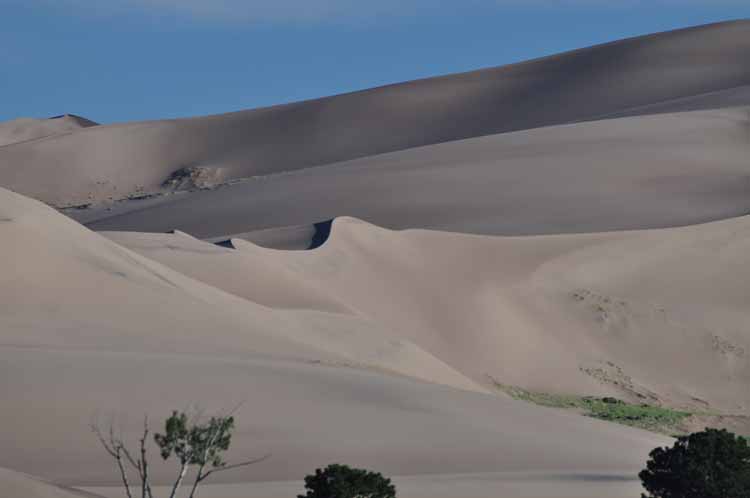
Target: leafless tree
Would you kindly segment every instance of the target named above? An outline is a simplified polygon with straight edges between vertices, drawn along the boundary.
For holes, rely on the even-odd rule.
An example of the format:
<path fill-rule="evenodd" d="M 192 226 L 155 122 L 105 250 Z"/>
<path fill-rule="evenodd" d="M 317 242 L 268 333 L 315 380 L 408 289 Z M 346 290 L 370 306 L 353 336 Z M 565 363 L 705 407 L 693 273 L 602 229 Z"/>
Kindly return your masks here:
<path fill-rule="evenodd" d="M 149 469 L 147 457 L 147 444 L 150 432 L 148 418 L 144 416 L 142 433 L 138 443 L 138 458 L 133 456 L 124 441 L 121 430 L 115 428 L 114 418 L 110 419 L 107 427 L 104 430 L 98 420 L 91 423 L 90 428 L 95 435 L 106 452 L 115 459 L 126 494 L 128 498 L 133 498 L 128 472 L 126 467 L 130 466 L 138 475 L 141 485 L 141 498 L 153 498 L 149 477 Z"/>

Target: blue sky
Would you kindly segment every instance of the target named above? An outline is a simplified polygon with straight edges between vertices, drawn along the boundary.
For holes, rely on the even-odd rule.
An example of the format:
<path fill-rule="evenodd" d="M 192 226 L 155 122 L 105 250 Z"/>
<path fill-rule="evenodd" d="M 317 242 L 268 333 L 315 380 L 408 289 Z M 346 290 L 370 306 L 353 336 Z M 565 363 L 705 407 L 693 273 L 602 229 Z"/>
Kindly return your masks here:
<path fill-rule="evenodd" d="M 624 37 L 728 19 L 750 18 L 750 0 L 222 0 L 0 0 L 0 121 L 22 116 L 43 117 L 72 112 L 104 123 L 210 114 L 306 99 L 412 79 L 505 64 Z"/>

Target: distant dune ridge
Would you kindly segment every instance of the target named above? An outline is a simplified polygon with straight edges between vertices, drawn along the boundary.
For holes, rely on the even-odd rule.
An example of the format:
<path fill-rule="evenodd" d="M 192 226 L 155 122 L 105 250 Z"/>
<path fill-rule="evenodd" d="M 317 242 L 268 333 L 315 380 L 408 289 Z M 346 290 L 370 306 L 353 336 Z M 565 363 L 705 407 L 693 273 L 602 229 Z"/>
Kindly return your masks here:
<path fill-rule="evenodd" d="M 0 153 L 0 185 L 56 205 L 79 204 L 157 190 L 176 173 L 209 177 L 209 182 L 270 174 L 442 142 L 596 118 L 640 108 L 648 113 L 648 106 L 678 99 L 688 99 L 669 109 L 675 111 L 699 96 L 750 85 L 750 21 L 740 21 L 699 27 L 621 41 L 518 64 L 388 86 L 321 99 L 261 109 L 197 118 L 100 126 L 37 142 L 6 147 Z M 719 107 L 722 103 L 721 92 L 698 107 Z"/>
<path fill-rule="evenodd" d="M 110 210 L 83 210 L 70 213 L 97 230 L 165 231 L 175 227 L 199 237 L 216 237 L 278 227 L 308 225 L 342 215 L 353 216 L 389 228 L 423 228 L 495 235 L 549 234 L 668 227 L 720 219 L 750 213 L 750 139 L 750 108 L 736 108 L 636 117 L 550 127 L 439 144 L 236 183 L 219 188 L 118 205 Z M 260 241 L 274 246 L 274 240 L 267 236 Z"/>
<path fill-rule="evenodd" d="M 6 122 L 0 123 L 0 147 L 12 144 L 22 143 L 36 140 L 55 135 L 70 133 L 77 130 L 94 126 L 97 126 L 97 123 L 79 116 L 67 114 L 46 119 L 21 118 Z"/>
<path fill-rule="evenodd" d="M 125 430 L 135 430 L 144 411 L 157 418 L 194 401 L 210 411 L 243 402 L 233 454 L 250 457 L 271 452 L 273 458 L 222 477 L 200 495 L 209 498 L 280 498 L 302 492 L 299 478 L 334 460 L 393 474 L 407 498 L 562 498 L 623 498 L 639 494 L 636 475 L 652 447 L 671 443 L 667 437 L 512 400 L 496 384 L 558 394 L 605 396 L 698 412 L 720 426 L 730 418 L 739 430 L 750 432 L 750 341 L 747 302 L 750 261 L 750 21 L 736 21 L 635 38 L 514 65 L 406 83 L 288 105 L 192 119 L 100 125 L 71 114 L 47 120 L 22 119 L 0 124 L 0 424 L 0 486 L 14 498 L 72 498 L 79 493 L 19 473 L 35 473 L 62 485 L 84 487 L 104 496 L 118 496 L 117 476 L 86 427 L 93 414 L 121 414 Z M 165 484 L 172 473 L 155 468 L 156 484 Z"/>

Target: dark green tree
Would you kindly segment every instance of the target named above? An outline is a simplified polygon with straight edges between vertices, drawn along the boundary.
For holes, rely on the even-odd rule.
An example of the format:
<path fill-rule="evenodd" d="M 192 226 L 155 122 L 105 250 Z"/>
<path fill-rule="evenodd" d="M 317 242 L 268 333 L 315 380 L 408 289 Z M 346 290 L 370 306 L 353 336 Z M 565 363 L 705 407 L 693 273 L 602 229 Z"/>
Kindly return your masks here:
<path fill-rule="evenodd" d="M 750 498 L 750 447 L 745 439 L 737 436 L 725 430 L 707 429 L 701 432 L 679 437 L 672 448 L 658 448 L 652 451 L 646 468 L 639 475 L 644 487 L 650 493 L 642 495 L 642 498 Z"/>
<path fill-rule="evenodd" d="M 351 468 L 345 465 L 333 464 L 322 470 L 317 468 L 314 475 L 305 476 L 305 487 L 307 491 L 305 495 L 298 495 L 298 498 L 396 498 L 396 489 L 390 480 L 377 473 L 361 469 Z"/>

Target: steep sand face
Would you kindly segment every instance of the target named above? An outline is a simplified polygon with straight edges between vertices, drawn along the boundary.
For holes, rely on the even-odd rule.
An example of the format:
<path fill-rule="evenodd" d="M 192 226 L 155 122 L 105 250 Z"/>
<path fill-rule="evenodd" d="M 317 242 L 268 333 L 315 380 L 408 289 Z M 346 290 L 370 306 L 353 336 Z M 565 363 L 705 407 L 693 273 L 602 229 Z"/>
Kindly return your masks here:
<path fill-rule="evenodd" d="M 274 296 L 273 281 L 257 283 L 269 292 L 265 306 L 252 302 L 253 294 L 242 295 L 255 275 L 237 271 L 255 260 L 237 250 L 219 249 L 179 233 L 171 237 L 135 239 L 138 250 L 173 253 L 185 264 L 212 261 L 235 295 L 184 275 L 94 234 L 37 202 L 3 190 L 0 194 L 0 303 L 0 331 L 0 375 L 4 406 L 0 418 L 0 464 L 24 471 L 44 469 L 44 476 L 65 484 L 116 484 L 117 476 L 86 427 L 93 414 L 121 414 L 124 430 L 135 435 L 142 413 L 158 417 L 194 401 L 208 409 L 222 409 L 244 400 L 233 455 L 251 456 L 272 453 L 271 459 L 223 478 L 236 482 L 295 479 L 324 462 L 339 461 L 380 469 L 391 474 L 527 471 L 573 476 L 588 472 L 632 476 L 652 447 L 668 440 L 648 433 L 520 403 L 503 396 L 487 394 L 441 360 L 399 337 L 403 330 L 388 331 L 370 319 L 326 299 L 315 282 L 303 283 L 304 272 L 283 271 L 284 259 L 276 263 L 284 279 L 274 284 L 298 289 L 285 303 L 283 295 Z M 159 468 L 154 475 L 162 484 L 171 474 L 171 469 Z M 383 231 L 355 224 L 379 238 Z M 319 295 L 305 302 L 304 293 Z"/>
<path fill-rule="evenodd" d="M 733 109 L 634 117 L 545 128 L 441 144 L 238 183 L 210 191 L 189 193 L 87 214 L 100 218 L 88 221 L 91 228 L 101 230 L 165 231 L 177 228 L 199 237 L 212 237 L 274 227 L 307 225 L 340 216 L 353 216 L 388 228 L 428 228 L 464 232 L 510 235 L 585 232 L 662 227 L 697 223 L 750 213 L 750 114 L 747 108 Z"/>
<path fill-rule="evenodd" d="M 0 123 L 0 147 L 11 144 L 30 141 L 54 135 L 71 133 L 77 130 L 97 125 L 97 123 L 78 116 L 68 114 L 48 119 L 21 118 L 10 121 Z"/>
<path fill-rule="evenodd" d="M 199 280 L 255 302 L 276 308 L 307 307 L 363 316 L 392 330 L 479 383 L 492 378 L 503 383 L 562 393 L 606 394 L 700 410 L 711 408 L 742 415 L 750 409 L 750 338 L 743 330 L 748 318 L 745 302 L 750 234 L 750 218 L 743 218 L 677 229 L 538 237 L 483 237 L 424 231 L 391 232 L 353 219 L 336 219 L 331 239 L 317 251 L 273 251 L 234 239 L 235 252 L 178 236 L 119 233 L 105 234 L 121 244 Z"/>
<path fill-rule="evenodd" d="M 39 141 L 6 147 L 0 151 L 0 185 L 57 205 L 77 204 L 157 190 L 169 179 L 171 185 L 208 185 L 228 179 L 264 175 L 453 140 L 583 120 L 639 108 L 648 113 L 648 106 L 734 89 L 750 84 L 750 21 L 711 25 L 616 42 L 514 65 L 405 83 L 288 105 L 199 118 L 102 126 Z M 723 101 L 720 97 L 700 105 L 688 102 L 687 108 L 713 106 Z M 741 94 L 728 99 L 733 104 L 748 103 Z M 682 110 L 678 102 L 669 110 Z"/>
<path fill-rule="evenodd" d="M 224 355 L 235 357 L 281 357 L 298 360 L 348 363 L 387 370 L 470 389 L 476 386 L 425 352 L 383 330 L 374 333 L 369 322 L 355 317 L 302 309 L 283 314 L 194 280 L 138 255 L 107 240 L 35 201 L 1 190 L 0 227 L 3 236 L 0 257 L 6 267 L 0 276 L 0 323 L 3 331 L 3 344 L 18 348 L 80 348 L 88 350 Z M 221 341 L 206 331 L 221 330 Z"/>

